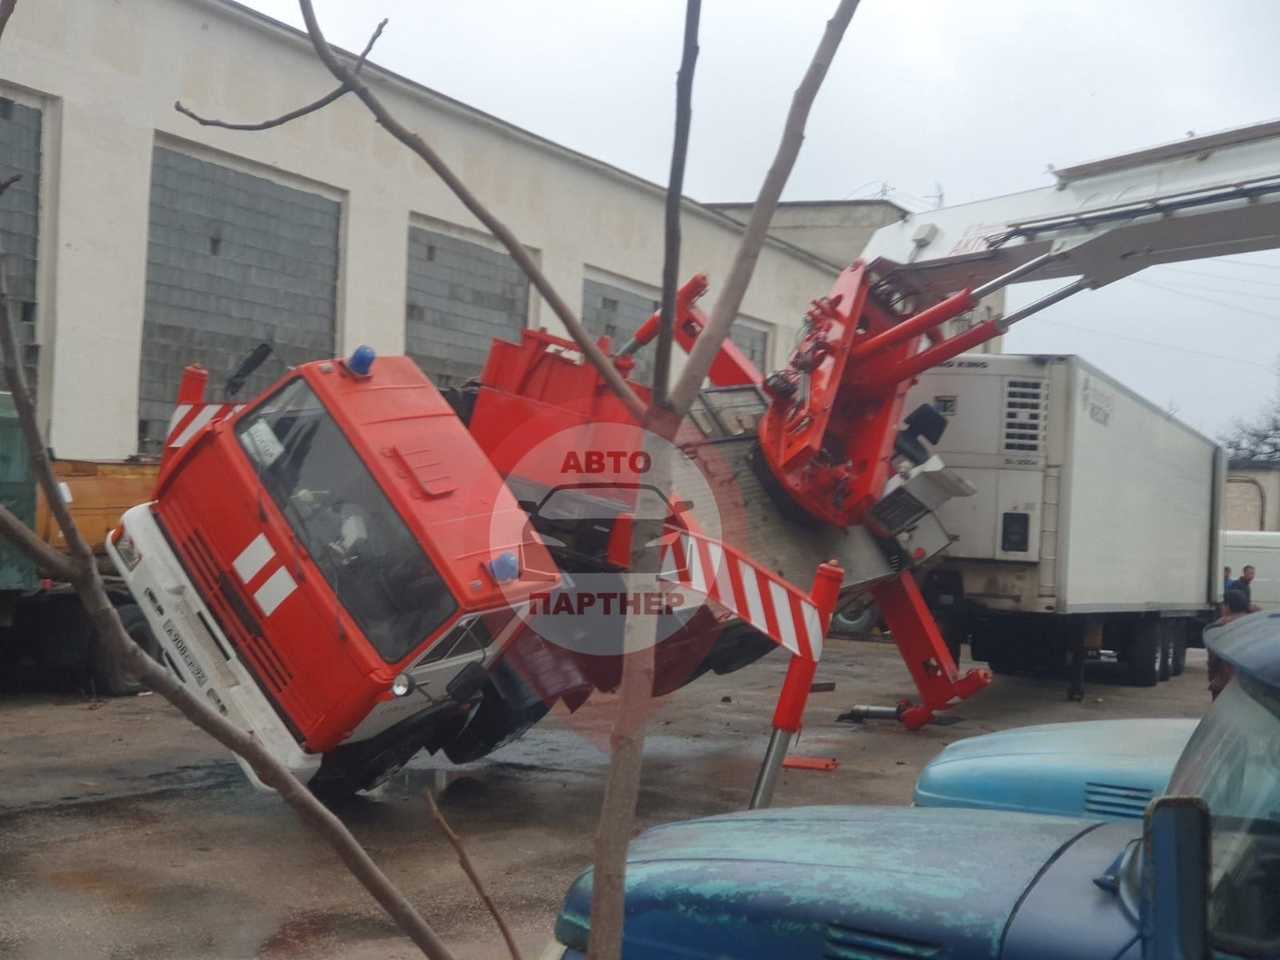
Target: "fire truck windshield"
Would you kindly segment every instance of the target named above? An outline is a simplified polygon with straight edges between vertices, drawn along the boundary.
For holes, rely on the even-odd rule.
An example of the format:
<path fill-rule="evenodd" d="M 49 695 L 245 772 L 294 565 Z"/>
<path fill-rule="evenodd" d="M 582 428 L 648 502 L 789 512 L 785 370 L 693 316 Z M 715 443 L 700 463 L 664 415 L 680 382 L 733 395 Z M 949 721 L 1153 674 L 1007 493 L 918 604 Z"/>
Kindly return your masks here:
<path fill-rule="evenodd" d="M 385 661 L 398 662 L 454 614 L 458 606 L 441 577 L 353 448 L 304 379 L 292 380 L 242 419 L 235 429 L 241 445 L 263 484 L 341 603 Z"/>

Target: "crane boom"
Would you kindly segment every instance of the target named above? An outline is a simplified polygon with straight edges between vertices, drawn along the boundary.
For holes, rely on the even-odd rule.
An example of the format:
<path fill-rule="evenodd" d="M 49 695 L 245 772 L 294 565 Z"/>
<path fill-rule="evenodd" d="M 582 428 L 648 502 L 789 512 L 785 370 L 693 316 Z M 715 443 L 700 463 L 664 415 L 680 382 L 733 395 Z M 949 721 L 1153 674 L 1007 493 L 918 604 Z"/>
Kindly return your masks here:
<path fill-rule="evenodd" d="M 1167 144 L 1054 170 L 1055 185 L 919 214 L 879 229 L 872 237 L 862 255 L 877 272 L 900 279 L 933 299 L 988 283 L 1020 267 L 1035 263 L 1018 281 L 1079 277 L 1078 289 L 1095 289 L 1154 265 L 1249 252 L 1280 247 L 1280 121 L 1272 121 Z"/>

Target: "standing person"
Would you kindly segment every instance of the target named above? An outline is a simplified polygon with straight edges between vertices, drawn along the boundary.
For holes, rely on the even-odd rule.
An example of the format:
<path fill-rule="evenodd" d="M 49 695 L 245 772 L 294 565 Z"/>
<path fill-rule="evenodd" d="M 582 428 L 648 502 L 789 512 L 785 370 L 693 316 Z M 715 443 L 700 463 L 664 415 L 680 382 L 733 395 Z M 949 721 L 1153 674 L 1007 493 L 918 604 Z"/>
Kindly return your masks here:
<path fill-rule="evenodd" d="M 1206 631 L 1222 626 L 1250 612 L 1247 595 L 1234 587 L 1225 592 L 1225 614 L 1216 621 L 1206 627 Z M 1212 700 L 1216 698 L 1231 680 L 1232 670 L 1229 664 L 1210 651 L 1208 655 L 1208 687 Z M 1250 566 L 1245 570 L 1252 570 Z"/>
<path fill-rule="evenodd" d="M 1223 582 L 1223 589 L 1224 601 L 1226 592 L 1230 590 L 1232 585 L 1232 570 L 1230 566 L 1224 567 Z"/>
<path fill-rule="evenodd" d="M 1260 608 L 1252 603 L 1251 584 L 1255 577 L 1255 569 L 1253 565 L 1247 565 L 1243 567 L 1241 577 L 1231 585 L 1230 589 L 1242 593 L 1247 605 L 1247 612 L 1257 612 Z"/>

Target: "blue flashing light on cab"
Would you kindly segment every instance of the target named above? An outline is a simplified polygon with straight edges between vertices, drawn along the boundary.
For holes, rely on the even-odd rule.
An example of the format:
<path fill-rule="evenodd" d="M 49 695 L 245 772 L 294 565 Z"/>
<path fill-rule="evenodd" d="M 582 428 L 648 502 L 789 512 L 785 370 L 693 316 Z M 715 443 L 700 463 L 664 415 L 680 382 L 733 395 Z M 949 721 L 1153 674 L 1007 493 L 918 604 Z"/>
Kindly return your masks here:
<path fill-rule="evenodd" d="M 362 344 L 355 349 L 345 363 L 348 370 L 356 377 L 366 377 L 370 376 L 372 365 L 376 358 L 376 353 L 372 347 Z"/>

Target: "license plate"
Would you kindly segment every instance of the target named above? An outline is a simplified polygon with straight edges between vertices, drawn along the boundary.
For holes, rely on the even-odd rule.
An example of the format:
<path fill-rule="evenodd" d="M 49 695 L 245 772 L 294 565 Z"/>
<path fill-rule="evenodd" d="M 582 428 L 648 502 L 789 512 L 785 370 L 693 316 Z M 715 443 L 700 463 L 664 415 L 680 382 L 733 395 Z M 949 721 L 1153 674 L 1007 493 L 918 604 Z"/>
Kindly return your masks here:
<path fill-rule="evenodd" d="M 171 620 L 165 620 L 162 625 L 163 630 L 190 671 L 192 676 L 200 687 L 204 687 L 208 681 L 205 673 L 191 652 L 186 642 L 176 628 Z"/>

